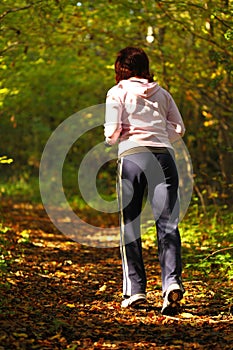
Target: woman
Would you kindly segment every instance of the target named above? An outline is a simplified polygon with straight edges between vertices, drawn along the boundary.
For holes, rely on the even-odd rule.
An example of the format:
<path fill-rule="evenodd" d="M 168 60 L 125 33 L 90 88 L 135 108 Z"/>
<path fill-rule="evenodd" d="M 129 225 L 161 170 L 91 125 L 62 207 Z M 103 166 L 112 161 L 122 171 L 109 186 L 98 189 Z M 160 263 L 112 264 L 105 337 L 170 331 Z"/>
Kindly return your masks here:
<path fill-rule="evenodd" d="M 118 196 L 121 218 L 121 250 L 123 274 L 123 296 L 122 307 L 134 306 L 146 302 L 146 274 L 143 261 L 140 231 L 140 217 L 144 192 L 148 187 L 148 195 L 156 224 L 159 258 L 162 277 L 162 292 L 164 300 L 162 310 L 163 314 L 172 315 L 178 312 L 179 302 L 183 298 L 184 289 L 181 282 L 181 242 L 178 228 L 179 214 L 178 183 L 178 176 L 174 158 L 172 142 L 183 135 L 185 130 L 181 115 L 171 95 L 154 81 L 149 69 L 149 59 L 143 50 L 135 47 L 126 47 L 118 53 L 115 65 L 116 80 L 117 84 L 108 91 L 106 101 L 105 132 L 106 144 L 110 146 L 119 141 L 118 148 L 119 161 L 118 166 Z"/>

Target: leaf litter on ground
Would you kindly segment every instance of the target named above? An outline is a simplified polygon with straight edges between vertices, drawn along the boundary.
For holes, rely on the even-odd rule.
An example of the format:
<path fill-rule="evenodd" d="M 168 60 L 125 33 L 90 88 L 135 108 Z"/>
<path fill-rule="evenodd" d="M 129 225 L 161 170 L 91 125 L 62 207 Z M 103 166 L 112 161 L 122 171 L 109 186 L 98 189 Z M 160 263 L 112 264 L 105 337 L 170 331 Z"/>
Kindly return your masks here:
<path fill-rule="evenodd" d="M 233 337 L 232 296 L 232 282 L 226 279 L 221 280 L 217 278 L 203 276 L 199 271 L 192 271 L 193 275 L 190 279 L 190 273 L 184 269 L 185 298 L 182 302 L 182 312 L 174 317 L 163 317 L 160 312 L 162 306 L 160 272 L 156 245 L 148 244 L 144 251 L 144 257 L 148 280 L 148 305 L 143 309 L 120 309 L 122 275 L 119 248 L 94 248 L 81 245 L 68 239 L 54 228 L 41 206 L 8 202 L 3 209 L 3 224 L 8 230 L 1 230 L 2 259 L 6 263 L 1 271 L 1 280 L 0 287 L 1 297 L 0 308 L 1 314 L 0 350 L 48 349 L 157 349 L 232 349 Z"/>

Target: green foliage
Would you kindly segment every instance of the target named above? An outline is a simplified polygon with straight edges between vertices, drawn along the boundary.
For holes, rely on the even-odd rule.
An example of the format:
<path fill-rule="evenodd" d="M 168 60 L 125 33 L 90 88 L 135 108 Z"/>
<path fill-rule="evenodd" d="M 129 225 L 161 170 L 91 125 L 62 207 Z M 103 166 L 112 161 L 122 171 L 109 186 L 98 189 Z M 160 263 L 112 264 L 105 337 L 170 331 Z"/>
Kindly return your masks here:
<path fill-rule="evenodd" d="M 195 279 L 195 275 L 201 275 L 206 278 L 226 280 L 233 280 L 233 268 L 232 264 L 233 256 L 233 214 L 224 208 L 218 209 L 217 212 L 215 207 L 208 207 L 206 214 L 201 213 L 197 213 L 195 206 L 191 206 L 186 216 L 180 224 L 180 231 L 182 240 L 184 269 L 185 278 Z M 150 227 L 143 236 L 143 239 L 147 245 L 151 245 L 155 244 L 155 227 Z"/>
<path fill-rule="evenodd" d="M 6 156 L 1 156 L 0 159 L 0 164 L 11 164 L 13 161 L 14 160 L 10 158 L 9 160 Z"/>
<path fill-rule="evenodd" d="M 86 107 L 104 102 L 106 92 L 114 83 L 114 73 L 113 66 L 117 50 L 128 45 L 142 46 L 151 58 L 151 68 L 160 84 L 171 91 L 182 113 L 187 130 L 185 140 L 192 158 L 195 177 L 195 192 L 202 205 L 219 204 L 231 201 L 233 165 L 232 158 L 232 61 L 233 52 L 232 37 L 232 2 L 223 2 L 219 0 L 208 2 L 198 0 L 186 2 L 174 1 L 102 1 L 94 2 L 90 0 L 81 2 L 64 0 L 58 1 L 50 0 L 40 1 L 2 0 L 0 17 L 1 23 L 0 50 L 1 76 L 0 90 L 1 124 L 0 135 L 5 154 L 14 159 L 12 166 L 5 168 L 2 174 L 2 181 L 14 182 L 25 177 L 37 176 L 42 152 L 47 141 L 53 130 L 64 120 L 72 114 Z M 91 136 L 86 134 L 86 139 L 79 149 L 74 149 L 72 162 L 75 168 L 75 159 L 85 152 L 85 144 L 91 143 Z M 153 29 L 154 41 L 150 45 L 146 40 L 148 25 Z M 102 141 L 103 135 L 99 133 L 96 142 Z"/>
<path fill-rule="evenodd" d="M 9 230 L 9 228 L 1 223 L 0 224 L 0 274 L 1 276 L 1 272 L 6 271 L 8 266 L 8 261 L 9 255 L 7 249 L 7 240 L 5 236 L 5 235 Z"/>
<path fill-rule="evenodd" d="M 17 242 L 23 244 L 29 244 L 30 242 L 30 230 L 24 230 L 20 233 L 20 237 Z"/>
<path fill-rule="evenodd" d="M 207 214 L 200 214 L 197 218 L 191 208 L 190 209 L 188 217 L 181 223 L 180 227 L 182 239 L 184 247 L 186 263 L 185 267 L 190 273 L 190 275 L 201 272 L 205 276 L 224 279 L 232 279 L 233 275 L 232 265 L 233 251 L 233 236 L 232 213 L 230 213 L 224 208 L 216 210 L 216 207 L 207 207 Z"/>
<path fill-rule="evenodd" d="M 216 254 L 210 255 L 206 258 L 202 260 L 198 263 L 191 265 L 187 265 L 187 267 L 193 268 L 202 272 L 206 277 L 210 275 L 211 274 L 213 275 L 217 273 L 218 278 L 221 278 L 225 280 L 228 277 L 231 281 L 233 278 L 233 271 L 232 262 L 233 254 L 231 253 L 227 253 L 227 248 L 216 251 L 220 253 Z M 233 246 L 228 248 L 233 251 Z"/>
<path fill-rule="evenodd" d="M 34 176 L 30 177 L 28 173 L 24 172 L 20 175 L 20 179 L 16 176 L 12 177 L 11 180 L 5 180 L 3 176 L 2 177 L 0 184 L 0 197 L 3 201 L 4 198 L 14 198 L 15 201 L 27 201 L 29 198 L 31 202 L 35 202 L 37 203 L 41 201 L 38 178 Z"/>

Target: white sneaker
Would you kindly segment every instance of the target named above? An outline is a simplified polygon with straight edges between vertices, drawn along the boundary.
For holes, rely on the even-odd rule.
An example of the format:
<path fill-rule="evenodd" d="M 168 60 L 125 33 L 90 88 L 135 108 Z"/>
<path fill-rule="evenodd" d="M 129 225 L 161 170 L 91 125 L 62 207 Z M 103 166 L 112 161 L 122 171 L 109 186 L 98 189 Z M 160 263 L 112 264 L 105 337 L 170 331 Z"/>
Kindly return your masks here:
<path fill-rule="evenodd" d="M 135 307 L 135 306 L 146 302 L 146 295 L 143 293 L 139 293 L 137 294 L 130 296 L 132 297 L 127 298 L 122 301 L 121 306 L 123 308 L 131 307 Z"/>
<path fill-rule="evenodd" d="M 161 312 L 163 315 L 172 316 L 176 315 L 179 311 L 180 307 L 179 302 L 183 297 L 184 290 L 179 284 L 175 283 L 173 284 L 171 284 L 168 288 L 165 295 L 163 305 Z"/>

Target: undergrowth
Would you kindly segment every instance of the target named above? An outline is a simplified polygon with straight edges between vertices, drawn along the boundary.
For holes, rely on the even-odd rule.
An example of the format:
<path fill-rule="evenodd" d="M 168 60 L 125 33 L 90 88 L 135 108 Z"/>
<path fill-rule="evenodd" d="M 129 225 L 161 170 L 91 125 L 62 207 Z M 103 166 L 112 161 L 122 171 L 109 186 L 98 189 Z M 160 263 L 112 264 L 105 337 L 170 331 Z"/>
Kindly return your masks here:
<path fill-rule="evenodd" d="M 209 206 L 205 214 L 201 212 L 197 214 L 197 207 L 190 207 L 185 217 L 182 221 L 179 226 L 182 242 L 182 251 L 184 270 L 186 274 L 186 278 L 191 279 L 196 275 L 202 275 L 203 278 L 220 279 L 225 281 L 228 280 L 233 280 L 233 219 L 233 215 L 226 207 L 215 209 L 217 208 Z M 143 235 L 143 241 L 146 242 L 150 241 L 155 243 L 155 227 L 151 226 Z"/>

